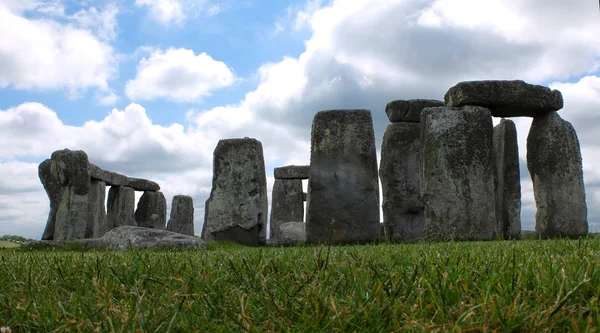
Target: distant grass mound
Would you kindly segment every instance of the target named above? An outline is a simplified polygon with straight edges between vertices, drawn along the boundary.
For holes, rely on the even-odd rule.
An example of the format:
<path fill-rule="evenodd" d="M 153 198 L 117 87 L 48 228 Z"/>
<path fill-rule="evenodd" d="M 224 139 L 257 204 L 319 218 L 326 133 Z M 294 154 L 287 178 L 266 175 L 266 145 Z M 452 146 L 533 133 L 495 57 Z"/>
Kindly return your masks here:
<path fill-rule="evenodd" d="M 0 240 L 0 248 L 16 248 L 22 246 L 18 243 L 7 241 Z"/>
<path fill-rule="evenodd" d="M 590 237 L 578 240 L 539 240 L 439 243 L 385 244 L 362 246 L 320 246 L 252 248 L 229 244 L 210 243 L 211 250 L 163 251 L 132 250 L 121 252 L 38 250 L 17 249 L 0 253 L 0 326 L 10 327 L 15 332 L 63 331 L 142 332 L 347 332 L 375 332 L 432 331 L 573 332 L 596 331 L 600 330 L 600 237 Z"/>

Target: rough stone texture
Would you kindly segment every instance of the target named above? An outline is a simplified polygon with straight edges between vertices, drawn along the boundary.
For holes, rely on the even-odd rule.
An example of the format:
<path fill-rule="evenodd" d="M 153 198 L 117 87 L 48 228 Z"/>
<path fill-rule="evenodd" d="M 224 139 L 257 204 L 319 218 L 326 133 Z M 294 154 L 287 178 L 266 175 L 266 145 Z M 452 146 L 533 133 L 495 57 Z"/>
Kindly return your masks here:
<path fill-rule="evenodd" d="M 135 219 L 135 192 L 133 188 L 122 186 L 111 186 L 108 193 L 107 208 L 107 228 L 106 232 L 115 228 L 123 226 L 136 226 L 137 223 Z M 100 237 L 104 234 L 99 235 Z"/>
<path fill-rule="evenodd" d="M 168 231 L 131 226 L 123 226 L 113 229 L 100 238 L 84 239 L 74 240 L 70 242 L 60 241 L 41 241 L 29 242 L 23 245 L 24 248 L 59 248 L 64 246 L 73 244 L 88 248 L 104 249 L 118 251 L 137 248 L 144 249 L 207 249 L 204 241 L 196 237 Z"/>
<path fill-rule="evenodd" d="M 464 240 L 489 239 L 493 237 L 495 223 L 495 163 L 492 150 L 493 127 L 490 111 L 482 107 L 466 106 L 461 108 L 439 107 L 424 109 L 421 118 L 422 166 L 420 174 L 420 189 L 424 206 L 424 237 L 433 240 Z"/>
<path fill-rule="evenodd" d="M 187 235 L 194 236 L 194 211 L 193 200 L 191 196 L 183 195 L 175 195 L 172 200 L 171 211 L 169 220 L 167 224 L 167 230 Z"/>
<path fill-rule="evenodd" d="M 90 163 L 89 169 L 90 171 L 90 176 L 92 179 L 96 179 L 104 181 L 107 185 L 116 186 L 125 186 L 130 187 L 137 191 L 159 191 L 161 187 L 157 183 L 149 180 L 137 178 L 133 178 L 114 172 L 105 170 L 95 165 Z"/>
<path fill-rule="evenodd" d="M 106 197 L 106 187 L 104 182 L 96 180 L 91 180 L 90 189 L 88 196 L 88 211 L 85 238 L 94 238 L 101 237 L 107 230 L 107 218 L 105 201 Z"/>
<path fill-rule="evenodd" d="M 518 239 L 521 235 L 521 222 L 520 218 L 521 204 L 521 191 L 517 132 L 516 127 L 513 121 L 502 119 L 500 123 L 494 127 L 493 140 L 497 179 L 496 198 L 496 215 L 497 223 L 496 235 L 508 239 Z"/>
<path fill-rule="evenodd" d="M 394 123 L 399 122 L 420 122 L 420 115 L 423 109 L 427 107 L 435 107 L 444 106 L 444 102 L 436 100 L 414 99 L 412 100 L 396 100 L 388 103 L 385 110 L 390 122 Z"/>
<path fill-rule="evenodd" d="M 166 200 L 163 193 L 159 191 L 145 191 L 139 200 L 135 214 L 135 219 L 138 226 L 155 229 L 165 229 L 166 223 Z"/>
<path fill-rule="evenodd" d="M 279 225 L 279 230 L 278 245 L 296 245 L 300 243 L 304 243 L 306 240 L 305 223 L 301 222 L 286 222 Z"/>
<path fill-rule="evenodd" d="M 304 221 L 304 207 L 302 183 L 302 179 L 275 179 L 272 192 L 272 203 L 270 221 L 270 238 L 278 238 L 278 232 L 282 223 L 290 221 Z"/>
<path fill-rule="evenodd" d="M 51 159 L 46 159 L 38 166 L 38 176 L 49 198 L 50 204 L 50 208 L 45 229 L 42 236 L 42 240 L 52 240 L 54 237 L 55 224 L 56 220 L 56 215 L 62 195 L 63 189 L 59 181 L 51 175 Z"/>
<path fill-rule="evenodd" d="M 562 109 L 563 105 L 563 100 L 561 92 L 557 90 L 551 90 L 547 87 L 529 84 L 519 80 L 489 80 L 485 81 L 469 81 L 461 82 L 450 88 L 444 97 L 446 106 L 451 106 L 455 107 L 467 105 L 474 105 L 488 108 L 491 112 L 492 116 L 499 117 L 514 117 L 521 116 L 534 117 L 548 112 Z"/>
<path fill-rule="evenodd" d="M 51 156 L 51 172 L 61 185 L 66 186 L 71 186 L 74 194 L 79 195 L 85 195 L 88 193 L 90 186 L 89 163 L 88 156 L 84 151 L 78 150 L 73 151 L 68 149 L 64 149 L 53 152 Z"/>
<path fill-rule="evenodd" d="M 383 197 L 382 209 L 387 238 L 392 242 L 397 242 L 422 238 L 424 227 L 423 206 L 420 199 L 420 186 L 419 175 L 421 152 L 420 123 L 393 123 L 388 126 L 383 137 L 381 155 L 381 163 L 379 173 L 382 185 Z"/>
<path fill-rule="evenodd" d="M 63 191 L 59 206 L 56 215 L 56 222 L 53 240 L 58 241 L 71 241 L 77 239 L 81 239 L 85 238 L 87 225 L 87 220 L 89 216 L 89 199 L 88 194 L 82 195 L 75 193 L 75 186 L 65 186 Z"/>
<path fill-rule="evenodd" d="M 314 117 L 312 128 L 310 173 L 308 191 L 306 229 L 307 243 L 328 243 L 332 244 L 373 242 L 379 239 L 380 218 L 379 213 L 379 192 L 378 175 L 373 125 L 370 110 L 333 110 L 318 112 Z"/>
<path fill-rule="evenodd" d="M 268 210 L 266 176 L 262 145 L 258 140 L 250 138 L 220 140 L 214 152 L 213 173 L 213 183 L 210 197 L 206 200 L 205 216 L 202 236 L 204 240 L 225 240 L 247 245 L 261 245 L 266 243 L 266 230 Z"/>
<path fill-rule="evenodd" d="M 274 179 L 308 179 L 309 175 L 309 166 L 303 166 L 289 165 L 291 166 L 286 166 L 274 168 Z"/>
<path fill-rule="evenodd" d="M 582 161 L 579 142 L 575 130 L 571 124 L 563 119 L 555 111 L 535 118 L 534 117 L 527 140 L 527 166 L 533 183 L 535 200 L 537 208 L 535 232 L 542 237 L 577 237 L 586 235 L 588 231 L 587 212 L 585 192 L 583 180 Z"/>

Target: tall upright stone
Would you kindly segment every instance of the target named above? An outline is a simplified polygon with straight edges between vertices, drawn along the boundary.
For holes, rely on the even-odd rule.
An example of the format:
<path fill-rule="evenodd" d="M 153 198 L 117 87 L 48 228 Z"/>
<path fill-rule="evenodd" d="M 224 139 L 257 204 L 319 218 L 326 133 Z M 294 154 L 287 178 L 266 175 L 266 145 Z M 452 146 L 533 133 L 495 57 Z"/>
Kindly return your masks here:
<path fill-rule="evenodd" d="M 137 224 L 135 217 L 135 191 L 133 188 L 125 186 L 111 186 L 108 193 L 107 208 L 107 230 L 103 231 L 104 233 L 118 227 L 125 226 L 136 226 Z"/>
<path fill-rule="evenodd" d="M 299 222 L 304 222 L 304 207 L 302 183 L 302 179 L 275 179 L 272 191 L 272 203 L 270 221 L 270 238 L 278 238 L 280 224 L 292 221 Z"/>
<path fill-rule="evenodd" d="M 533 120 L 527 140 L 527 166 L 533 183 L 535 200 L 537 208 L 535 232 L 543 237 L 577 237 L 588 234 L 587 210 L 580 147 L 576 132 L 571 124 L 563 119 L 555 112 L 550 112 L 543 115 L 536 116 Z"/>
<path fill-rule="evenodd" d="M 90 188 L 91 184 L 89 174 L 89 161 L 86 153 L 80 150 L 74 151 L 66 149 L 53 152 L 51 159 L 51 172 L 53 177 L 64 187 L 56 215 L 54 238 L 55 241 L 69 241 L 77 239 L 82 239 L 86 237 L 87 221 L 90 216 L 89 210 L 90 206 L 89 197 Z"/>
<path fill-rule="evenodd" d="M 424 234 L 427 239 L 436 240 L 460 240 L 491 239 L 494 234 L 494 227 L 496 223 L 495 210 L 495 163 L 493 155 L 493 125 L 490 111 L 486 108 L 473 106 L 457 107 L 439 107 L 425 108 L 421 115 L 422 167 L 420 174 L 420 186 L 424 209 Z"/>
<path fill-rule="evenodd" d="M 502 119 L 500 123 L 494 127 L 493 140 L 497 179 L 496 196 L 496 213 L 497 223 L 496 235 L 508 239 L 516 239 L 520 238 L 521 232 L 521 221 L 520 217 L 521 205 L 521 189 L 520 180 L 519 157 L 516 125 L 512 120 Z"/>
<path fill-rule="evenodd" d="M 193 200 L 191 196 L 183 195 L 175 195 L 172 200 L 170 218 L 167 224 L 167 230 L 187 235 L 194 236 L 194 211 Z"/>
<path fill-rule="evenodd" d="M 262 144 L 258 140 L 249 138 L 241 139 L 227 139 L 219 141 L 214 151 L 213 172 L 213 182 L 210 197 L 206 200 L 204 224 L 202 234 L 203 240 L 231 241 L 247 245 L 261 245 L 266 243 L 266 232 L 268 205 L 265 168 Z"/>
<path fill-rule="evenodd" d="M 106 187 L 104 182 L 92 179 L 90 185 L 90 190 L 88 194 L 88 209 L 87 224 L 85 238 L 97 238 L 102 236 L 107 231 L 107 218 L 105 201 L 106 197 Z"/>
<path fill-rule="evenodd" d="M 420 123 L 414 122 L 396 122 L 388 125 L 383 138 L 381 154 L 381 160 L 379 173 L 381 181 L 383 194 L 383 202 L 382 206 L 384 223 L 387 237 L 391 242 L 419 239 L 423 237 L 424 225 L 423 206 L 420 199 L 420 188 L 419 173 L 421 158 Z"/>
<path fill-rule="evenodd" d="M 56 216 L 62 194 L 63 189 L 58 179 L 53 176 L 51 172 L 51 159 L 46 159 L 38 166 L 38 175 L 47 195 L 48 195 L 50 203 L 50 208 L 45 229 L 42 236 L 42 240 L 53 240 L 56 220 Z"/>
<path fill-rule="evenodd" d="M 160 191 L 144 191 L 143 195 L 140 197 L 135 214 L 135 219 L 138 226 L 155 229 L 160 229 L 164 230 L 166 226 L 166 200 L 164 194 Z"/>
<path fill-rule="evenodd" d="M 380 230 L 378 174 L 373 126 L 370 110 L 332 110 L 318 112 L 314 118 L 312 126 L 310 174 L 308 185 L 306 235 L 308 243 L 328 243 L 333 244 L 373 242 L 379 239 Z"/>

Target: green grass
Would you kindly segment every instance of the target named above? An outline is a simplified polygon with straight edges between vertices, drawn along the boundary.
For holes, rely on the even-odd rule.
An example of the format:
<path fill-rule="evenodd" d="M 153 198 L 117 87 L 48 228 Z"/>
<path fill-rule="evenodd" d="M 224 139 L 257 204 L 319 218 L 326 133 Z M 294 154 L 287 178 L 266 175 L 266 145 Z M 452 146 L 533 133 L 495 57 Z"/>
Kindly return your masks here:
<path fill-rule="evenodd" d="M 0 240 L 0 248 L 15 248 L 20 247 L 20 244 L 14 242 L 8 241 L 6 241 Z"/>
<path fill-rule="evenodd" d="M 542 240 L 446 243 L 389 244 L 362 246 L 275 248 L 220 247 L 213 244 L 210 251 L 146 251 L 108 252 L 17 250 L 0 252 L 0 326 L 9 326 L 14 332 L 51 331 L 179 332 L 198 331 L 205 332 L 258 331 L 333 332 L 352 331 L 375 332 L 406 331 L 520 331 L 524 332 L 561 331 L 577 332 L 598 330 L 600 323 L 598 300 L 600 296 L 600 238 L 588 238 L 580 240 Z"/>

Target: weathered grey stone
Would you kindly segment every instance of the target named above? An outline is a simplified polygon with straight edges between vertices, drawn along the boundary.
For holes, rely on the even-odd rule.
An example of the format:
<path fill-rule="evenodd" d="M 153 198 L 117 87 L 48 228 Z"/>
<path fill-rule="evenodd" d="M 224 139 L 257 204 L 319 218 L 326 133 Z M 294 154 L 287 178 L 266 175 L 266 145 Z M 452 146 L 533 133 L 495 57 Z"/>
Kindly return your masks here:
<path fill-rule="evenodd" d="M 296 245 L 300 243 L 304 243 L 306 240 L 305 223 L 301 222 L 286 222 L 279 225 L 279 230 L 278 245 Z"/>
<path fill-rule="evenodd" d="M 210 197 L 206 200 L 205 216 L 202 236 L 205 241 L 214 240 L 231 241 L 247 245 L 261 245 L 266 243 L 266 229 L 268 208 L 266 178 L 262 144 L 257 139 L 245 138 L 220 140 L 214 152 L 213 173 L 213 183 Z"/>
<path fill-rule="evenodd" d="M 461 82 L 450 88 L 445 95 L 445 105 L 455 107 L 467 105 L 474 105 L 488 108 L 491 112 L 492 116 L 499 117 L 514 117 L 521 116 L 534 117 L 548 112 L 562 109 L 563 105 L 563 101 L 562 94 L 557 90 L 551 90 L 547 87 L 529 84 L 519 80 L 488 80 L 484 81 L 469 81 Z"/>
<path fill-rule="evenodd" d="M 207 249 L 204 242 L 201 238 L 163 230 L 153 229 L 131 226 L 124 226 L 113 229 L 100 238 L 82 239 L 78 239 L 70 241 L 48 241 L 44 240 L 40 241 L 29 242 L 23 245 L 23 248 L 60 248 L 66 245 L 78 245 L 86 248 L 105 249 L 114 251 L 118 251 L 137 248 L 140 249 Z"/>
<path fill-rule="evenodd" d="M 291 166 L 286 166 L 274 168 L 274 179 L 308 179 L 309 175 L 309 166 L 303 166 L 289 165 Z"/>
<path fill-rule="evenodd" d="M 272 193 L 272 203 L 270 221 L 270 238 L 278 238 L 278 232 L 282 223 L 290 221 L 304 221 L 304 208 L 302 182 L 302 179 L 278 179 L 276 178 L 274 182 Z"/>
<path fill-rule="evenodd" d="M 90 163 L 89 169 L 90 171 L 90 176 L 92 179 L 96 179 L 104 181 L 107 185 L 116 186 L 125 186 L 130 187 L 137 191 L 159 191 L 161 187 L 157 183 L 149 180 L 137 178 L 128 177 L 124 175 L 114 172 L 105 170 L 95 165 Z"/>
<path fill-rule="evenodd" d="M 101 237 L 107 230 L 107 218 L 105 201 L 106 197 L 106 187 L 104 182 L 96 180 L 91 180 L 90 189 L 88 196 L 88 211 L 85 238 L 94 238 Z"/>
<path fill-rule="evenodd" d="M 444 106 L 444 102 L 436 100 L 413 99 L 411 100 L 396 100 L 388 103 L 385 110 L 390 122 L 394 123 L 399 122 L 420 122 L 420 115 L 423 109 L 427 107 L 435 107 Z"/>
<path fill-rule="evenodd" d="M 59 180 L 60 184 L 64 186 L 71 186 L 74 194 L 80 195 L 84 195 L 88 193 L 90 186 L 89 163 L 87 154 L 81 150 L 77 150 L 73 151 L 68 149 L 64 149 L 53 152 L 51 156 L 51 172 L 55 178 Z"/>
<path fill-rule="evenodd" d="M 490 111 L 484 108 L 475 106 L 466 106 L 461 108 L 439 107 L 423 109 L 421 117 L 422 166 L 420 174 L 420 189 L 424 206 L 424 237 L 433 240 L 462 240 L 489 239 L 493 237 L 495 222 L 495 163 L 492 150 L 493 127 Z"/>
<path fill-rule="evenodd" d="M 163 193 L 159 191 L 145 191 L 139 200 L 135 213 L 135 219 L 138 226 L 155 229 L 165 229 L 166 223 L 166 200 Z"/>
<path fill-rule="evenodd" d="M 60 183 L 59 180 L 54 177 L 51 172 L 51 159 L 46 159 L 38 166 L 38 176 L 49 198 L 50 204 L 50 208 L 45 229 L 42 236 L 42 240 L 52 240 L 54 237 L 55 224 L 56 220 L 56 215 L 60 202 L 62 196 L 63 188 Z"/>
<path fill-rule="evenodd" d="M 314 117 L 312 128 L 310 173 L 308 191 L 306 229 L 307 242 L 336 244 L 349 243 L 364 243 L 378 240 L 380 220 L 379 211 L 379 187 L 375 143 L 371 113 L 367 110 L 333 110 L 318 112 Z"/>
<path fill-rule="evenodd" d="M 555 111 L 534 118 L 527 140 L 527 166 L 533 183 L 535 200 L 537 208 L 535 232 L 542 237 L 576 237 L 583 236 L 588 233 L 587 210 L 582 167 L 582 161 L 579 142 L 574 128 L 569 122 L 564 120 Z"/>
<path fill-rule="evenodd" d="M 53 240 L 58 241 L 71 241 L 77 239 L 81 239 L 85 238 L 87 225 L 87 220 L 89 217 L 89 199 L 88 194 L 80 195 L 75 193 L 75 186 L 70 185 L 63 188 L 62 196 L 56 215 L 56 222 Z"/>
<path fill-rule="evenodd" d="M 401 122 L 389 124 L 383 137 L 381 155 L 381 161 L 379 173 L 382 185 L 383 197 L 382 209 L 387 238 L 392 242 L 397 242 L 422 238 L 424 225 L 423 206 L 420 199 L 420 188 L 419 173 L 421 157 L 420 123 Z"/>
<path fill-rule="evenodd" d="M 107 228 L 106 232 L 115 228 L 123 226 L 136 226 L 137 223 L 135 219 L 135 192 L 132 188 L 124 186 L 113 186 L 109 190 L 107 204 Z M 100 237 L 104 234 L 101 234 Z"/>
<path fill-rule="evenodd" d="M 191 196 L 183 195 L 175 195 L 172 200 L 170 218 L 167 225 L 167 230 L 193 236 L 194 234 L 194 211 L 193 200 Z"/>
<path fill-rule="evenodd" d="M 516 126 L 512 120 L 508 120 L 502 119 L 500 123 L 494 127 L 493 138 L 494 152 L 496 164 L 497 177 L 496 198 L 496 215 L 497 223 L 496 235 L 508 239 L 518 239 L 521 235 L 521 222 L 520 218 L 521 204 L 521 192 L 520 179 L 519 158 Z"/>

